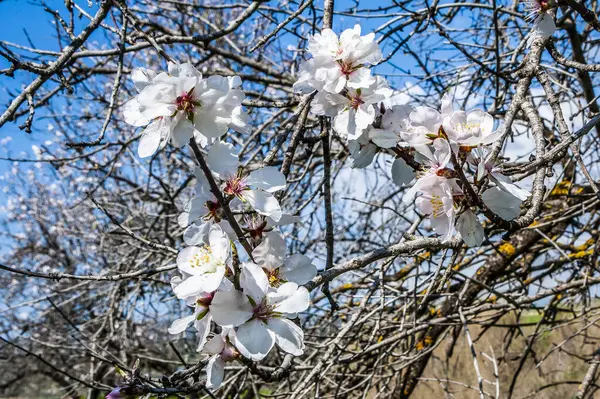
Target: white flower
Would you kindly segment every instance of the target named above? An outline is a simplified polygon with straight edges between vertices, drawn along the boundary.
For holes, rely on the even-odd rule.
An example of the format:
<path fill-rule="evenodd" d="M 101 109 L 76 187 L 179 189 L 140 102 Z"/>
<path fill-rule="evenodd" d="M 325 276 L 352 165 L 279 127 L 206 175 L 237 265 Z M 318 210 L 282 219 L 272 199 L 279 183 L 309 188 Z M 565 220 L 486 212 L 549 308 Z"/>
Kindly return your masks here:
<path fill-rule="evenodd" d="M 224 364 L 239 357 L 239 353 L 230 341 L 231 330 L 227 328 L 223 328 L 220 334 L 216 335 L 207 342 L 202 351 L 202 353 L 210 355 L 210 356 L 206 369 L 207 376 L 206 387 L 210 389 L 217 389 L 221 386 L 224 376 Z"/>
<path fill-rule="evenodd" d="M 452 236 L 456 214 L 456 209 L 454 205 L 454 195 L 461 191 L 452 179 L 447 179 L 432 175 L 419 179 L 418 191 L 422 194 L 415 201 L 417 208 L 423 213 L 429 216 L 432 227 L 437 234 L 441 235 L 442 241 L 447 241 Z"/>
<path fill-rule="evenodd" d="M 142 158 L 151 155 L 159 148 L 163 146 L 169 141 L 176 146 L 184 146 L 193 136 L 202 145 L 226 133 L 229 127 L 242 131 L 246 130 L 246 117 L 240 107 L 245 94 L 237 88 L 242 84 L 240 77 L 211 76 L 205 79 L 190 63 L 180 64 L 169 63 L 169 72 L 157 74 L 144 68 L 134 70 L 132 77 L 139 94 L 124 106 L 125 122 L 135 126 L 147 125 L 139 144 L 138 153 Z"/>
<path fill-rule="evenodd" d="M 442 98 L 441 112 L 429 107 L 421 106 L 414 109 L 409 116 L 411 127 L 404 132 L 403 136 L 408 144 L 418 150 L 422 146 L 430 144 L 434 139 L 443 137 L 440 130 L 445 121 L 449 119 L 454 111 L 452 101 L 447 93 Z"/>
<path fill-rule="evenodd" d="M 226 233 L 217 225 L 211 225 L 208 237 L 209 244 L 202 247 L 194 246 L 187 247 L 178 254 L 177 261 L 177 265 L 180 272 L 187 276 L 189 276 L 173 289 L 178 298 L 183 299 L 203 293 L 209 293 L 215 291 L 220 286 L 226 271 L 227 264 L 230 260 L 231 246 L 230 241 Z"/>
<path fill-rule="evenodd" d="M 405 194 L 404 201 L 412 200 L 416 192 L 422 191 L 428 187 L 432 181 L 445 179 L 449 173 L 447 166 L 451 158 L 451 150 L 450 145 L 446 139 L 438 138 L 433 141 L 432 146 L 426 145 L 419 147 L 421 155 L 424 157 L 424 170 L 419 172 L 419 178 L 413 187 Z M 407 184 L 406 180 L 410 177 L 407 164 L 397 160 L 395 163 L 399 183 Z M 431 177 L 435 179 L 429 179 Z"/>
<path fill-rule="evenodd" d="M 382 117 L 380 130 L 374 128 L 369 130 L 369 139 L 378 146 L 382 148 L 393 148 L 399 145 L 403 146 L 407 145 L 405 141 L 404 137 L 410 130 L 410 115 L 414 108 L 407 105 L 395 105 L 390 109 L 386 110 Z"/>
<path fill-rule="evenodd" d="M 330 29 L 325 29 L 319 34 L 314 35 L 309 39 L 308 50 L 314 57 L 301 65 L 299 79 L 294 85 L 294 91 L 309 92 L 316 90 L 337 93 L 341 92 L 346 86 L 350 88 L 365 88 L 374 83 L 375 79 L 365 64 L 374 65 L 381 60 L 382 54 L 378 45 L 374 40 L 374 33 L 360 37 L 361 29 L 358 24 L 352 29 L 345 30 L 339 37 Z"/>
<path fill-rule="evenodd" d="M 522 202 L 520 199 L 509 193 L 497 187 L 493 187 L 483 192 L 481 197 L 486 206 L 493 212 L 505 220 L 514 220 L 520 213 L 520 206 Z"/>
<path fill-rule="evenodd" d="M 312 263 L 310 259 L 306 256 L 301 254 L 297 254 L 286 257 L 287 250 L 285 241 L 281 235 L 276 232 L 271 232 L 264 238 L 263 242 L 256 247 L 252 253 L 256 262 L 267 274 L 270 284 L 275 287 L 287 282 L 292 282 L 301 285 L 306 283 L 316 276 L 317 272 L 317 268 Z"/>
<path fill-rule="evenodd" d="M 194 311 L 192 315 L 186 316 L 182 318 L 175 320 L 168 329 L 169 334 L 178 334 L 184 332 L 192 322 L 198 333 L 199 341 L 197 351 L 201 351 L 205 344 L 207 337 L 210 332 L 212 317 L 209 310 L 209 305 L 212 300 L 214 293 L 202 293 L 197 296 L 188 297 L 186 300 L 188 306 L 194 307 Z M 180 277 L 174 277 L 171 281 L 172 287 L 177 287 L 182 281 Z"/>
<path fill-rule="evenodd" d="M 374 83 L 368 87 L 361 89 L 348 89 L 342 94 L 319 92 L 315 97 L 313 101 L 312 112 L 318 115 L 324 115 L 334 117 L 333 124 L 336 131 L 341 137 L 346 137 L 350 140 L 359 138 L 364 131 L 374 122 L 376 114 L 375 104 L 390 96 L 392 92 L 384 78 L 377 77 Z"/>
<path fill-rule="evenodd" d="M 251 263 L 243 263 L 240 279 L 240 284 L 243 289 L 243 293 L 235 290 L 229 291 L 218 291 L 213 299 L 210 308 L 216 323 L 224 327 L 233 327 L 238 326 L 233 334 L 233 343 L 244 357 L 257 361 L 263 359 L 276 343 L 283 351 L 297 356 L 303 353 L 304 346 L 302 329 L 292 322 L 288 317 L 296 317 L 296 313 L 306 310 L 309 305 L 309 294 L 306 289 L 290 282 L 283 284 L 276 289 L 270 289 L 268 277 L 258 265 Z"/>
<path fill-rule="evenodd" d="M 526 19 L 534 22 L 534 26 L 528 40 L 527 45 L 530 46 L 534 38 L 539 36 L 544 37 L 549 37 L 553 35 L 556 30 L 556 26 L 554 20 L 554 15 L 556 7 L 556 3 L 552 0 L 524 0 L 526 10 L 527 14 Z"/>
<path fill-rule="evenodd" d="M 497 140 L 502 134 L 501 130 L 493 131 L 494 120 L 491 115 L 480 109 L 475 109 L 469 112 L 461 111 L 454 112 L 444 125 L 444 129 L 449 138 L 453 141 L 461 145 L 468 146 L 477 146 L 490 144 Z"/>
<path fill-rule="evenodd" d="M 364 168 L 371 164 L 378 151 L 378 146 L 369 141 L 369 132 L 374 129 L 370 127 L 360 136 L 354 140 L 348 140 L 348 146 L 352 160 L 351 168 Z"/>
<path fill-rule="evenodd" d="M 472 151 L 472 162 L 477 163 L 477 180 L 481 180 L 486 176 L 501 189 L 512 195 L 522 201 L 526 200 L 531 195 L 530 192 L 519 187 L 513 183 L 510 177 L 503 175 L 497 167 L 495 162 L 493 162 L 490 158 L 492 154 L 488 153 L 486 156 L 486 151 L 482 148 L 477 148 Z"/>
<path fill-rule="evenodd" d="M 223 192 L 228 195 L 233 196 L 248 204 L 261 215 L 271 217 L 276 223 L 282 216 L 281 206 L 273 193 L 286 188 L 286 180 L 284 175 L 274 167 L 265 167 L 253 171 L 246 175 L 240 174 L 238 170 L 238 155 L 231 144 L 218 141 L 208 151 L 207 162 L 212 171 L 224 182 Z"/>
<path fill-rule="evenodd" d="M 457 218 L 456 227 L 462 238 L 465 243 L 470 247 L 476 247 L 480 245 L 483 241 L 485 237 L 483 228 L 479 222 L 476 215 L 470 210 L 468 209 Z"/>

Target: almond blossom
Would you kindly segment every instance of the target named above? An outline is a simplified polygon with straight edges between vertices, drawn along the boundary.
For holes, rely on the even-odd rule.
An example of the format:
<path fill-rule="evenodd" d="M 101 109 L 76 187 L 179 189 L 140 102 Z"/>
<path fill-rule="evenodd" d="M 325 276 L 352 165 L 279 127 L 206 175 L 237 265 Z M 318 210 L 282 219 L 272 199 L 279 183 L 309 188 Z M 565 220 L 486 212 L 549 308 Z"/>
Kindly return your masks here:
<path fill-rule="evenodd" d="M 178 298 L 182 299 L 202 293 L 210 293 L 216 290 L 220 285 L 224 277 L 228 263 L 230 259 L 231 247 L 230 241 L 226 233 L 217 225 L 211 225 L 208 237 L 208 245 L 187 247 L 178 253 L 177 262 L 177 266 L 179 270 L 186 278 L 173 289 Z"/>
<path fill-rule="evenodd" d="M 244 293 L 236 290 L 226 291 L 218 291 L 213 298 L 210 309 L 216 323 L 223 327 L 238 327 L 231 333 L 233 337 L 232 341 L 236 348 L 246 358 L 257 361 L 263 359 L 276 343 L 283 351 L 299 357 L 304 351 L 303 333 L 302 329 L 289 319 L 296 318 L 296 313 L 306 310 L 309 305 L 309 293 L 305 288 L 291 282 L 285 283 L 276 288 L 271 288 L 267 276 L 260 266 L 250 262 L 242 264 L 240 283 Z"/>
<path fill-rule="evenodd" d="M 440 235 L 442 241 L 446 241 L 450 239 L 453 234 L 457 208 L 454 203 L 454 196 L 461 193 L 457 185 L 450 179 L 439 178 L 436 176 L 430 176 L 419 179 L 419 192 L 422 194 L 416 199 L 415 203 L 418 209 L 429 217 L 433 230 Z"/>
<path fill-rule="evenodd" d="M 545 37 L 549 37 L 553 35 L 556 30 L 556 25 L 554 21 L 554 16 L 557 5 L 554 0 L 524 0 L 526 12 L 527 12 L 526 20 L 533 21 L 534 25 L 527 44 L 530 46 L 534 38 L 538 36 Z"/>
<path fill-rule="evenodd" d="M 475 109 L 468 112 L 462 111 L 454 111 L 451 116 L 444 124 L 444 128 L 447 135 L 455 142 L 463 146 L 472 146 L 472 147 L 491 144 L 501 137 L 502 131 L 493 131 L 494 121 L 492 116 L 481 109 Z"/>
<path fill-rule="evenodd" d="M 492 154 L 481 148 L 477 148 L 473 150 L 472 157 L 472 162 L 477 165 L 477 180 L 481 180 L 487 176 L 491 182 L 495 184 L 499 188 L 512 195 L 522 201 L 526 200 L 531 195 L 529 191 L 523 189 L 514 184 L 510 178 L 501 173 L 501 171 L 497 166 L 496 162 L 491 159 Z"/>
<path fill-rule="evenodd" d="M 218 140 L 208 152 L 207 163 L 216 176 L 223 180 L 223 192 L 227 195 L 238 199 L 243 203 L 248 204 L 259 214 L 270 217 L 277 222 L 282 218 L 282 211 L 279 201 L 272 194 L 286 188 L 286 178 L 277 168 L 267 166 L 248 173 L 243 173 L 239 169 L 238 155 L 235 151 L 233 145 Z"/>
<path fill-rule="evenodd" d="M 308 51 L 312 54 L 313 58 L 303 63 L 300 68 L 300 74 L 293 90 L 307 93 L 315 90 L 333 93 L 339 93 L 346 87 L 355 89 L 368 87 L 374 83 L 375 79 L 364 65 L 374 65 L 382 59 L 382 51 L 374 40 L 374 32 L 361 37 L 361 25 L 355 25 L 353 29 L 348 29 L 341 33 L 340 38 L 330 29 L 324 29 L 320 34 L 316 34 L 309 39 Z"/>
<path fill-rule="evenodd" d="M 169 63 L 167 72 L 156 73 L 142 68 L 135 70 L 131 75 L 139 94 L 125 105 L 124 110 L 125 121 L 134 126 L 146 126 L 138 147 L 138 154 L 142 157 L 150 156 L 169 141 L 174 145 L 180 147 L 184 145 L 193 137 L 203 146 L 227 132 L 230 127 L 245 132 L 247 117 L 240 107 L 245 94 L 239 89 L 242 80 L 238 77 L 224 77 L 216 75 L 204 79 L 191 63 L 177 64 Z"/>
<path fill-rule="evenodd" d="M 306 255 L 296 254 L 286 257 L 287 250 L 285 241 L 281 235 L 274 231 L 267 235 L 260 245 L 255 248 L 253 252 L 253 256 L 257 264 L 262 267 L 268 277 L 270 285 L 276 287 L 287 282 L 292 282 L 299 285 L 304 284 L 317 275 L 317 269 Z"/>
<path fill-rule="evenodd" d="M 202 350 L 202 353 L 210 355 L 210 357 L 206 367 L 207 378 L 206 387 L 210 389 L 217 389 L 221 386 L 224 376 L 224 369 L 225 363 L 237 359 L 240 355 L 236 348 L 233 345 L 230 340 L 231 330 L 227 328 L 223 328 L 220 334 L 216 335 L 208 341 Z"/>
<path fill-rule="evenodd" d="M 323 115 L 333 117 L 333 125 L 336 132 L 341 136 L 353 140 L 359 138 L 368 127 L 374 122 L 376 114 L 376 109 L 375 104 L 380 102 L 392 94 L 385 79 L 377 77 L 373 83 L 368 87 L 356 89 L 349 89 L 339 94 L 335 93 L 319 92 L 315 97 L 312 103 L 311 111 L 318 115 Z"/>

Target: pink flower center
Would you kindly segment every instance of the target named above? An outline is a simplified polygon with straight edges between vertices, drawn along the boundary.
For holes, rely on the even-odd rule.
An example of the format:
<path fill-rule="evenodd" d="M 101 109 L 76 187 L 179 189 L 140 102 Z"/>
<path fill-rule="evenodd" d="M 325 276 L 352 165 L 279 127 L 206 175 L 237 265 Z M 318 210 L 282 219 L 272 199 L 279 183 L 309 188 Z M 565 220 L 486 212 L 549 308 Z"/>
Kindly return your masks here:
<path fill-rule="evenodd" d="M 253 318 L 258 319 L 262 321 L 267 321 L 271 316 L 273 312 L 273 308 L 265 303 L 265 301 L 262 301 L 262 302 L 255 307 L 254 306 L 253 313 Z"/>
<path fill-rule="evenodd" d="M 353 67 L 352 63 L 344 62 L 340 62 L 340 70 L 343 75 L 345 75 L 348 80 L 349 76 L 355 71 L 354 65 Z"/>
<path fill-rule="evenodd" d="M 360 105 L 364 104 L 364 101 L 361 99 L 360 94 L 357 93 L 355 96 L 349 98 L 350 100 L 350 107 L 356 110 L 358 109 Z"/>
<path fill-rule="evenodd" d="M 214 297 L 215 292 L 211 292 L 213 293 L 206 294 L 202 297 L 197 299 L 196 302 L 199 305 L 206 308 L 207 307 L 211 304 Z"/>
<path fill-rule="evenodd" d="M 229 195 L 240 196 L 242 192 L 248 188 L 247 184 L 245 183 L 244 179 L 236 176 L 237 177 L 233 177 L 226 181 L 224 192 Z"/>
<path fill-rule="evenodd" d="M 193 112 L 196 105 L 196 102 L 192 94 L 188 93 L 184 93 L 176 98 L 176 102 L 177 110 L 181 111 L 186 113 Z"/>

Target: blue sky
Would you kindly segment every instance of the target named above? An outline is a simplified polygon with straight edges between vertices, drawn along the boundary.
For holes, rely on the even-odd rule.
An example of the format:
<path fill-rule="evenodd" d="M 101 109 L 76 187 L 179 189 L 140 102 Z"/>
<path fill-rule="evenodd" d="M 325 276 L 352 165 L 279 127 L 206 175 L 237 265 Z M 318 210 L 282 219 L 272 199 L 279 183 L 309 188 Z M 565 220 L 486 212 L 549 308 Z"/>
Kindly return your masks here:
<path fill-rule="evenodd" d="M 26 0 L 5 0 L 0 2 L 0 39 L 14 43 L 28 45 L 28 36 L 36 47 L 46 49 L 58 49 L 58 44 L 53 34 L 48 34 L 54 30 L 47 13 L 41 7 Z M 28 158 L 31 154 L 31 145 L 40 143 L 43 139 L 36 133 L 28 134 L 18 128 L 19 123 L 8 123 L 0 128 L 0 139 L 11 136 L 13 140 L 10 145 L 11 155 L 16 156 L 23 151 L 27 153 Z M 13 79 L 2 76 L 2 86 L 0 86 L 0 103 L 3 111 L 13 97 L 10 93 L 15 91 L 23 84 L 30 81 L 35 77 L 27 72 L 18 71 Z M 55 9 L 64 10 L 64 1 L 58 0 L 48 0 L 47 5 Z M 11 163 L 0 159 L 0 174 L 7 170 Z M 4 58 L 0 57 L 0 70 L 10 65 Z M 34 127 L 40 128 L 45 125 L 38 120 Z M 5 156 L 6 154 L 0 152 L 0 156 Z M 42 116 L 41 109 L 38 116 Z"/>

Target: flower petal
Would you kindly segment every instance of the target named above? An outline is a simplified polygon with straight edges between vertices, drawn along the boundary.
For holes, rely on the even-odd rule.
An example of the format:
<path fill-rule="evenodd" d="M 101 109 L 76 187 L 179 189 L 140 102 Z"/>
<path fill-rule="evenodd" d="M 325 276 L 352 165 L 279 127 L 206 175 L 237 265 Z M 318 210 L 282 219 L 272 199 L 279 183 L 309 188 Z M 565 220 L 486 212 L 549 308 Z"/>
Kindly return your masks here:
<path fill-rule="evenodd" d="M 282 217 L 282 209 L 277 199 L 271 194 L 261 190 L 247 190 L 242 193 L 243 197 L 249 204 L 252 208 L 262 215 L 271 217 L 276 222 Z"/>
<path fill-rule="evenodd" d="M 275 311 L 282 313 L 296 313 L 304 311 L 307 309 L 310 303 L 308 290 L 306 288 L 291 282 L 288 282 L 278 287 L 276 291 L 267 294 L 267 302 L 270 304 L 275 306 Z"/>
<path fill-rule="evenodd" d="M 467 210 L 459 216 L 456 223 L 456 227 L 460 234 L 464 242 L 470 247 L 475 247 L 480 246 L 484 239 L 484 230 L 478 220 L 476 215 L 470 210 Z"/>
<path fill-rule="evenodd" d="M 234 145 L 220 141 L 216 141 L 208 152 L 207 159 L 207 163 L 210 168 L 216 175 L 222 179 L 226 179 L 236 174 L 239 163 L 237 153 L 234 149 Z"/>
<path fill-rule="evenodd" d="M 268 166 L 252 171 L 246 179 L 246 183 L 249 185 L 265 191 L 271 193 L 284 189 L 286 186 L 286 178 L 277 168 Z"/>
<path fill-rule="evenodd" d="M 406 186 L 415 178 L 416 174 L 414 170 L 401 158 L 396 158 L 393 163 L 391 171 L 392 175 L 392 179 L 396 185 L 401 187 Z"/>
<path fill-rule="evenodd" d="M 303 354 L 304 347 L 304 343 L 303 341 L 304 337 L 302 329 L 290 320 L 286 318 L 273 318 L 268 320 L 267 327 L 275 335 L 275 341 L 282 350 L 295 356 L 299 356 Z"/>
<path fill-rule="evenodd" d="M 206 371 L 207 375 L 206 387 L 210 389 L 216 389 L 220 387 L 222 383 L 224 376 L 224 363 L 220 356 L 216 355 L 211 357 L 207 365 Z"/>
<path fill-rule="evenodd" d="M 279 233 L 275 232 L 268 233 L 263 241 L 252 251 L 253 256 L 257 264 L 264 268 L 271 270 L 279 267 L 283 263 L 287 249 L 285 241 Z"/>
<path fill-rule="evenodd" d="M 493 187 L 484 192 L 481 197 L 486 206 L 493 212 L 505 220 L 514 220 L 520 213 L 521 200 L 509 193 L 497 187 Z"/>
<path fill-rule="evenodd" d="M 253 309 L 245 294 L 240 291 L 234 290 L 228 291 L 217 291 L 214 296 L 209 307 L 212 316 L 216 324 L 220 325 L 222 327 L 231 327 L 241 325 L 252 317 L 253 313 Z"/>
<path fill-rule="evenodd" d="M 253 319 L 239 327 L 235 333 L 233 343 L 243 356 L 252 360 L 258 361 L 264 358 L 273 347 L 275 342 L 274 335 L 267 327 L 263 321 L 257 319 Z"/>
<path fill-rule="evenodd" d="M 317 269 L 308 256 L 301 254 L 294 254 L 286 259 L 283 264 L 282 271 L 282 276 L 286 281 L 298 284 L 299 285 L 305 284 L 317 275 Z"/>
<path fill-rule="evenodd" d="M 194 320 L 196 316 L 192 314 L 176 320 L 172 322 L 171 326 L 168 329 L 169 334 L 178 334 L 184 332 L 188 327 Z"/>
<path fill-rule="evenodd" d="M 269 281 L 264 271 L 257 264 L 250 262 L 241 263 L 242 268 L 240 276 L 240 284 L 245 294 L 251 297 L 257 304 L 261 302 L 263 298 L 266 294 L 269 288 Z"/>

